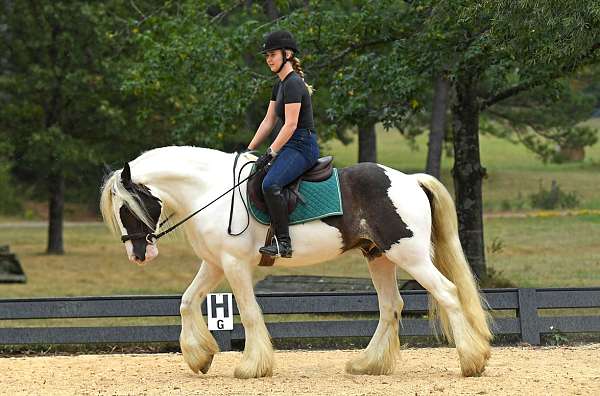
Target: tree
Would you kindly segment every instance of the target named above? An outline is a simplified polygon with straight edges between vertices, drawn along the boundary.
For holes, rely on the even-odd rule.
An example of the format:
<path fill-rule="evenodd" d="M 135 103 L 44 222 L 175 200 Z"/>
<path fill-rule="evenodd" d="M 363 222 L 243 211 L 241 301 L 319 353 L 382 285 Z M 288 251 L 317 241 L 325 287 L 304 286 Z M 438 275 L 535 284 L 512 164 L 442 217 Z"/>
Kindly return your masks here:
<path fill-rule="evenodd" d="M 149 145 L 148 137 L 156 128 L 136 128 L 142 124 L 134 120 L 130 108 L 136 103 L 119 92 L 118 70 L 121 64 L 114 54 L 125 55 L 120 38 L 110 32 L 128 30 L 131 22 L 121 16 L 131 12 L 118 4 L 63 1 L 41 3 L 33 2 L 3 2 L 0 20 L 6 39 L 0 43 L 1 52 L 7 54 L 0 81 L 1 120 L 0 129 L 3 138 L 11 142 L 13 168 L 16 173 L 35 184 L 37 192 L 47 192 L 49 203 L 49 226 L 47 252 L 57 254 L 64 253 L 63 228 L 64 203 L 67 183 L 84 183 L 89 186 L 90 180 L 81 180 L 83 175 L 90 175 L 104 161 L 112 159 L 136 146 L 135 152 Z M 144 132 L 133 137 L 130 133 L 135 130 Z"/>
<path fill-rule="evenodd" d="M 449 106 L 449 99 L 450 83 L 445 73 L 441 72 L 434 79 L 434 88 L 430 120 L 431 118 L 428 145 L 428 150 L 425 172 L 439 179 L 441 171 L 441 161 L 444 137 L 447 126 L 447 113 Z"/>
<path fill-rule="evenodd" d="M 389 0 L 384 3 L 356 3 L 349 1 L 298 3 L 290 2 L 288 7 L 278 10 L 287 18 L 273 19 L 273 4 L 237 6 L 216 6 L 198 7 L 196 2 L 184 2 L 181 14 L 167 19 L 149 19 L 139 35 L 139 41 L 144 50 L 144 58 L 132 68 L 126 87 L 129 91 L 145 96 L 161 96 L 164 102 L 177 103 L 179 111 L 173 119 L 177 141 L 221 148 L 231 147 L 227 144 L 241 135 L 254 132 L 255 128 L 248 120 L 248 108 L 255 109 L 257 101 L 263 104 L 256 113 L 264 115 L 268 95 L 274 79 L 261 62 L 253 62 L 246 54 L 257 54 L 263 34 L 278 28 L 293 30 L 302 46 L 301 53 L 308 82 L 317 88 L 313 96 L 320 135 L 326 139 L 337 135 L 344 141 L 346 128 L 358 126 L 361 145 L 361 160 L 375 160 L 374 124 L 382 121 L 386 127 L 400 127 L 407 114 L 419 110 L 418 100 L 411 100 L 418 87 L 414 77 L 419 75 L 409 70 L 400 50 L 389 45 L 400 37 L 404 38 L 404 25 L 412 23 L 409 16 L 398 18 L 393 6 L 403 6 L 401 2 Z"/>
<path fill-rule="evenodd" d="M 598 60 L 600 45 L 600 5 L 593 1 L 579 2 L 576 9 L 568 1 L 553 1 L 543 5 L 526 1 L 487 1 L 481 6 L 466 5 L 456 20 L 463 21 L 464 38 L 457 42 L 463 50 L 462 55 L 454 65 L 454 88 L 456 92 L 456 102 L 452 109 L 455 159 L 454 174 L 461 241 L 471 264 L 480 278 L 485 276 L 485 263 L 483 239 L 481 178 L 486 174 L 479 157 L 479 117 L 481 113 L 514 96 L 537 87 L 547 86 L 559 78 L 570 75 L 581 66 Z M 456 8 L 447 11 L 454 13 Z"/>
<path fill-rule="evenodd" d="M 221 147 L 235 131 L 244 130 L 244 112 L 257 97 L 267 97 L 272 80 L 264 71 L 244 62 L 241 55 L 257 49 L 262 34 L 275 28 L 286 28 L 295 32 L 303 46 L 304 67 L 318 91 L 313 97 L 316 107 L 324 112 L 320 134 L 325 137 L 338 136 L 343 139 L 346 128 L 358 126 L 362 132 L 361 146 L 366 148 L 364 159 L 374 159 L 372 126 L 378 122 L 410 134 L 412 129 L 423 130 L 422 122 L 415 122 L 431 95 L 431 82 L 443 73 L 447 78 L 451 99 L 450 108 L 455 163 L 453 170 L 461 242 L 469 260 L 479 278 L 486 276 L 483 237 L 482 204 L 482 177 L 486 174 L 479 155 L 479 125 L 482 114 L 491 119 L 508 100 L 535 89 L 553 90 L 558 79 L 570 76 L 582 66 L 598 61 L 600 5 L 591 0 L 581 1 L 575 9 L 569 1 L 553 0 L 543 4 L 527 1 L 489 1 L 475 2 L 464 0 L 411 2 L 395 0 L 361 2 L 341 1 L 310 1 L 310 6 L 297 2 L 286 2 L 287 8 L 278 11 L 284 16 L 274 22 L 268 20 L 262 7 L 242 7 L 236 2 L 230 8 L 215 1 L 217 12 L 210 13 L 195 3 L 185 2 L 181 13 L 169 19 L 149 19 L 139 38 L 144 48 L 144 59 L 132 69 L 128 89 L 162 97 L 180 109 L 173 119 L 178 137 L 183 141 Z M 538 135 L 548 131 L 537 129 Z"/>

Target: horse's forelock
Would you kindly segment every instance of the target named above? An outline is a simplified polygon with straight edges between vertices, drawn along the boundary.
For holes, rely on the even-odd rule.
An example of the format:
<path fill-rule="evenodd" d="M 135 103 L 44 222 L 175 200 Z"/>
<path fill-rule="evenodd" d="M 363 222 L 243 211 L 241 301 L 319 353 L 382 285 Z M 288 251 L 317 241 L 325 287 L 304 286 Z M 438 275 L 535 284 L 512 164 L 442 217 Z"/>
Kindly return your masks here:
<path fill-rule="evenodd" d="M 121 231 L 114 213 L 113 206 L 113 194 L 115 194 L 115 184 L 120 176 L 120 172 L 115 171 L 107 175 L 107 176 L 101 189 L 100 208 L 103 220 L 113 234 L 120 234 Z"/>
<path fill-rule="evenodd" d="M 136 192 L 128 190 L 120 181 L 121 170 L 114 172 L 109 176 L 102 189 L 101 200 L 101 210 L 104 221 L 114 234 L 119 234 L 121 231 L 119 225 L 115 217 L 114 204 L 114 198 L 117 197 L 127 204 L 129 210 L 139 219 L 152 229 L 156 227 L 146 208 L 142 206 L 140 197 L 136 196 Z"/>

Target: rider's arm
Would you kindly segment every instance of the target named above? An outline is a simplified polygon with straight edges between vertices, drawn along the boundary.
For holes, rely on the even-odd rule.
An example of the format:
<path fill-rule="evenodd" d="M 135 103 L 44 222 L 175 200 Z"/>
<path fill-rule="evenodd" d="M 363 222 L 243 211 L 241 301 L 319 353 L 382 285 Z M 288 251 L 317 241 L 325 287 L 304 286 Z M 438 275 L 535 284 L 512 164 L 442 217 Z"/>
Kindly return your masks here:
<path fill-rule="evenodd" d="M 301 107 L 301 103 L 286 103 L 284 108 L 285 114 L 285 122 L 274 142 L 270 146 L 272 150 L 277 154 L 285 144 L 290 138 L 293 134 L 297 127 L 298 120 Z"/>
<path fill-rule="evenodd" d="M 248 147 L 250 150 L 254 150 L 260 145 L 263 140 L 267 138 L 275 124 L 276 120 L 276 116 L 275 109 L 276 102 L 272 99 L 269 104 L 267 112 L 265 116 Z"/>

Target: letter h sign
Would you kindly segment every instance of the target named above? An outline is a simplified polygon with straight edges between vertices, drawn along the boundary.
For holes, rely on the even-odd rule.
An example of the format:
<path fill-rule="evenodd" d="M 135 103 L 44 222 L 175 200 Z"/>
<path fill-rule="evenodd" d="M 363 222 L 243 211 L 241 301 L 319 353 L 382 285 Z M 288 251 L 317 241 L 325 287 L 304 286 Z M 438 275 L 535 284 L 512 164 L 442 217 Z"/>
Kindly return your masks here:
<path fill-rule="evenodd" d="M 232 293 L 214 293 L 207 295 L 207 305 L 208 329 L 212 331 L 217 330 L 233 330 L 233 316 Z"/>

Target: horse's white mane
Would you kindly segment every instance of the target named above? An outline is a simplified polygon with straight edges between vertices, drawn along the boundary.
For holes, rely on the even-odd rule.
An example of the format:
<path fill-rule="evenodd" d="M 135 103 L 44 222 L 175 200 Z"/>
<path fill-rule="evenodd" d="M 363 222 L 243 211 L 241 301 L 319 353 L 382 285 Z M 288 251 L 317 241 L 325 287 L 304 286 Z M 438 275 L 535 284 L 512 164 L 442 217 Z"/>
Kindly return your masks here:
<path fill-rule="evenodd" d="M 182 169 L 178 172 L 184 173 L 188 168 L 191 173 L 223 161 L 224 156 L 233 156 L 217 150 L 188 146 L 169 146 L 149 150 L 130 162 L 132 170 L 132 179 L 134 183 L 148 184 L 148 177 L 159 172 L 165 172 L 167 167 L 176 167 Z M 113 198 L 117 197 L 123 200 L 137 217 L 152 229 L 156 226 L 151 219 L 147 211 L 129 191 L 121 183 L 122 168 L 108 175 L 101 189 L 100 206 L 103 219 L 112 232 L 119 235 L 121 231 L 115 215 Z M 153 190 L 151 185 L 147 185 L 153 195 L 162 200 L 163 208 L 163 215 L 171 213 L 174 208 L 168 208 L 168 202 L 161 197 L 159 192 Z"/>

